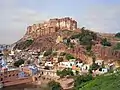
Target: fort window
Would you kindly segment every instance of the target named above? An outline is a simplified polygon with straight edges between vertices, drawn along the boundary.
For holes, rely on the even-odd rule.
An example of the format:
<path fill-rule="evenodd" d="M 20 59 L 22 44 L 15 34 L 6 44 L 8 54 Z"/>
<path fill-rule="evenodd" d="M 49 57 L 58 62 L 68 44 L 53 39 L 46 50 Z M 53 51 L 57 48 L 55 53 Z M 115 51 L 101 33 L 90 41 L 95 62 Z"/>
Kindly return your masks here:
<path fill-rule="evenodd" d="M 43 76 L 43 71 L 42 74 Z"/>
<path fill-rule="evenodd" d="M 11 77 L 11 75 L 8 76 Z"/>
<path fill-rule="evenodd" d="M 1 78 L 0 81 L 3 81 L 3 78 Z"/>

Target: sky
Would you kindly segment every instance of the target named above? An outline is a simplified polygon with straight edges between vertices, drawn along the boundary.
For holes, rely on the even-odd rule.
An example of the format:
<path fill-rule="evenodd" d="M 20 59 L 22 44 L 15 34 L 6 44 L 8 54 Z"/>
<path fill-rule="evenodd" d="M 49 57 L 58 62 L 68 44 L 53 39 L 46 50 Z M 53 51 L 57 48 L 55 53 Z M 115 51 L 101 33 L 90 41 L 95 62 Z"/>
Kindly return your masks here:
<path fill-rule="evenodd" d="M 98 32 L 115 33 L 120 31 L 120 0 L 0 0 L 0 43 L 3 44 L 11 44 L 22 38 L 26 31 L 27 26 L 31 25 L 35 23 L 39 23 L 47 20 L 51 18 L 52 18 L 71 17 L 77 21 L 78 23 L 78 27 L 85 27 L 88 29 Z"/>

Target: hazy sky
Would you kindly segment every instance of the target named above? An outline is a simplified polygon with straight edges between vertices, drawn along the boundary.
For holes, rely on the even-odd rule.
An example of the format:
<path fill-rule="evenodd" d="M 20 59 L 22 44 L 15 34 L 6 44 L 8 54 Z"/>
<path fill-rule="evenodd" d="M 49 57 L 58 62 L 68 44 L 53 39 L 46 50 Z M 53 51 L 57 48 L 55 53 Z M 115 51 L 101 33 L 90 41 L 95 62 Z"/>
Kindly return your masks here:
<path fill-rule="evenodd" d="M 83 27 L 84 26 L 95 31 L 104 32 L 116 32 L 120 31 L 120 0 L 0 0 L 0 43 L 4 43 L 9 44 L 14 42 L 18 40 L 25 34 L 27 26 L 32 24 L 35 23 L 36 23 L 49 19 L 49 18 L 60 17 L 70 16 L 71 17 L 78 21 L 79 27 Z"/>

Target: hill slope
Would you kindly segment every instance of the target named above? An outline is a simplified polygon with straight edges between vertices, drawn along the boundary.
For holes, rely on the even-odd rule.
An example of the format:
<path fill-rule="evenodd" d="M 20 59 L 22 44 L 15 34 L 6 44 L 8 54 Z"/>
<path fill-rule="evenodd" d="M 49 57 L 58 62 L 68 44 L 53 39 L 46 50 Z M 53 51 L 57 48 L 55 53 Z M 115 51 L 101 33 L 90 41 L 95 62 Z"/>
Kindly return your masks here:
<path fill-rule="evenodd" d="M 56 40 L 58 36 L 62 36 L 64 38 L 70 37 L 70 36 L 78 33 L 78 32 L 67 30 L 60 30 L 62 31 L 55 32 L 47 35 L 41 36 L 35 39 L 33 39 L 33 42 L 27 42 L 30 41 L 29 39 L 24 41 L 20 40 L 22 41 L 17 42 L 15 48 L 22 49 L 20 50 L 28 49 L 35 50 L 40 49 L 42 51 L 47 50 L 51 48 L 56 47 Z"/>
<path fill-rule="evenodd" d="M 100 76 L 91 81 L 87 83 L 86 84 L 84 87 L 79 89 L 80 90 L 120 90 L 120 71 L 117 73 L 116 73 L 108 75 L 104 76 L 106 75 L 102 76 Z"/>

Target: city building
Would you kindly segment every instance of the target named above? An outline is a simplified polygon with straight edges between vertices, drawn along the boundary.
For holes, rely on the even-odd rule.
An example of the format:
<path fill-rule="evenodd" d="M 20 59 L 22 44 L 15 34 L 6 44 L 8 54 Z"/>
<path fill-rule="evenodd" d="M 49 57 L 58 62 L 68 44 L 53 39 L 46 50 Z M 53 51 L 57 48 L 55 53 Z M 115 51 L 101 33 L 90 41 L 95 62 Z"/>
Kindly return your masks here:
<path fill-rule="evenodd" d="M 35 68 L 31 66 L 32 67 L 29 66 L 27 67 L 29 71 L 30 69 L 32 73 L 29 73 L 24 70 L 25 69 L 16 68 L 8 67 L 6 62 L 4 62 L 6 61 L 1 58 L 3 57 L 0 57 L 0 83 L 2 86 L 0 87 L 4 86 L 8 86 L 20 84 L 31 82 L 33 81 L 32 75 L 35 75 L 37 71 L 36 68 Z"/>

